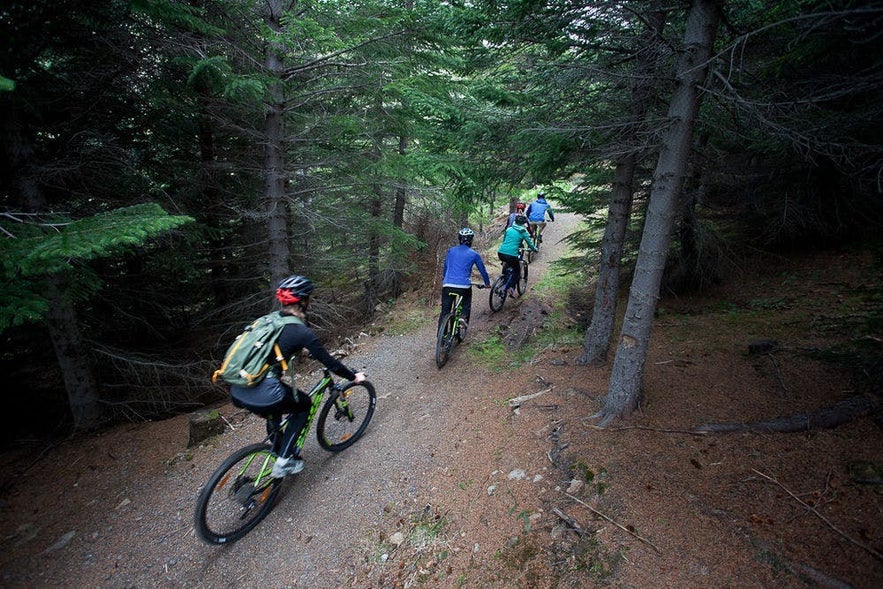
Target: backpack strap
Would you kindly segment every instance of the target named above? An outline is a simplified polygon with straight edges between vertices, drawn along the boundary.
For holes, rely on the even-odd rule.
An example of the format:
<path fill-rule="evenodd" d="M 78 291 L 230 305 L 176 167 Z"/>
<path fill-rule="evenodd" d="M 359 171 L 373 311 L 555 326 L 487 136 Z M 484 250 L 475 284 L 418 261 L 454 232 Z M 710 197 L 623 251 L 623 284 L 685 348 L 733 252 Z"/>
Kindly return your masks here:
<path fill-rule="evenodd" d="M 273 348 L 276 355 L 276 360 L 279 362 L 284 374 L 288 372 L 288 362 L 282 353 L 281 349 L 276 341 Z M 282 320 L 285 325 L 290 324 L 298 324 L 305 325 L 303 321 L 298 317 L 291 315 L 283 315 Z"/>

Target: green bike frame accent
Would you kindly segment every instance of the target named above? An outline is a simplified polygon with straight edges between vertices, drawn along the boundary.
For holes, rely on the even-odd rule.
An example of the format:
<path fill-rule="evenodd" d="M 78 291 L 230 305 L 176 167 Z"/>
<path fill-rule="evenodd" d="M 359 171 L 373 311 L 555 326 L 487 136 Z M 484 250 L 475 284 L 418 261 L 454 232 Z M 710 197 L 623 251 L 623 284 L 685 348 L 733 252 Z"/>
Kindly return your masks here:
<path fill-rule="evenodd" d="M 316 413 L 324 400 L 324 396 L 318 393 L 323 391 L 332 384 L 332 378 L 329 376 L 325 376 L 318 382 L 308 394 L 312 398 L 312 403 L 307 418 L 306 422 L 295 443 L 295 454 L 298 454 L 303 448 L 310 431 L 312 423 Z"/>

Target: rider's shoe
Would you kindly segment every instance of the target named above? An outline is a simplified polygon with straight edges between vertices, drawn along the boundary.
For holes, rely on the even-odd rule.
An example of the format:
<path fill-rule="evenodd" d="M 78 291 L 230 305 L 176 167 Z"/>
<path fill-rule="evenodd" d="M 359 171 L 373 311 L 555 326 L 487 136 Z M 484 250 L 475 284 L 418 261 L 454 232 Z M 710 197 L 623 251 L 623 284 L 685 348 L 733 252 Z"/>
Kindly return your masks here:
<path fill-rule="evenodd" d="M 293 457 L 285 458 L 280 457 L 276 460 L 271 473 L 271 477 L 276 478 L 282 478 L 290 474 L 296 474 L 300 472 L 304 469 L 304 461 Z"/>

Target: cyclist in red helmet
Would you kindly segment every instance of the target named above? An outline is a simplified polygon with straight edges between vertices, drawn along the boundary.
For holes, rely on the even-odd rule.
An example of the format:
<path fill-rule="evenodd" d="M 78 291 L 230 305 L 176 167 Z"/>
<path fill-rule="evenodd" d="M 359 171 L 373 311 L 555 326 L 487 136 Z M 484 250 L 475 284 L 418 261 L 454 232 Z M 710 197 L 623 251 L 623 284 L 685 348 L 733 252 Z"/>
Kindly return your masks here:
<path fill-rule="evenodd" d="M 522 202 L 518 202 L 515 206 L 515 211 L 509 215 L 505 226 L 503 230 L 503 234 L 510 227 L 515 224 L 516 217 L 520 215 L 525 216 L 526 204 Z M 528 224 L 526 227 L 532 239 L 534 237 L 533 228 Z"/>
<path fill-rule="evenodd" d="M 231 395 L 233 403 L 278 424 L 283 414 L 291 414 L 289 425 L 286 429 L 279 457 L 276 461 L 271 476 L 280 478 L 288 474 L 294 474 L 304 469 L 304 463 L 301 457 L 291 455 L 297 439 L 306 422 L 312 401 L 307 394 L 288 383 L 274 352 L 270 351 L 271 368 L 267 376 L 258 384 L 248 388 L 231 385 Z M 315 334 L 307 325 L 306 315 L 314 285 L 308 278 L 296 274 L 281 281 L 274 296 L 283 305 L 279 313 L 296 317 L 301 322 L 284 325 L 277 341 L 282 357 L 291 359 L 307 349 L 312 357 L 319 361 L 335 374 L 358 383 L 365 380 L 365 374 L 348 368 L 325 349 Z"/>

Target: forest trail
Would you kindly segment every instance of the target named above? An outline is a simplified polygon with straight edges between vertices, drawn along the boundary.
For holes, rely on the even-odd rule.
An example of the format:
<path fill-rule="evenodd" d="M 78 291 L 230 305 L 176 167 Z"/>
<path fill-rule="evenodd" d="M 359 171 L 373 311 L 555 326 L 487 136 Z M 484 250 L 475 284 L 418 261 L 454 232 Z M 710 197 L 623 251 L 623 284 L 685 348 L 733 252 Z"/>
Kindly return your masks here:
<path fill-rule="evenodd" d="M 147 586 L 205 587 L 250 586 L 340 587 L 349 584 L 380 543 L 377 534 L 383 523 L 423 509 L 435 475 L 451 468 L 452 456 L 438 453 L 452 426 L 463 419 L 460 407 L 476 388 L 487 388 L 488 375 L 468 362 L 465 347 L 532 297 L 531 289 L 564 247 L 561 240 L 578 221 L 574 215 L 559 213 L 547 227 L 542 251 L 532 264 L 528 292 L 520 299 L 508 302 L 501 313 L 490 314 L 486 289 L 474 292 L 472 325 L 467 340 L 453 351 L 450 361 L 440 372 L 434 364 L 435 329 L 438 306 L 428 307 L 419 327 L 411 333 L 359 338 L 356 350 L 345 362 L 366 371 L 378 390 L 377 412 L 363 440 L 337 456 L 321 450 L 311 434 L 305 449 L 306 471 L 286 481 L 277 506 L 257 528 L 237 543 L 222 547 L 204 545 L 194 533 L 192 522 L 195 497 L 213 469 L 233 450 L 263 437 L 263 421 L 227 405 L 220 409 L 233 429 L 193 450 L 187 450 L 187 415 L 155 423 L 124 425 L 94 436 L 72 439 L 33 457 L 11 454 L 4 458 L 5 489 L 1 521 L 0 583 L 5 587 L 66 586 L 116 587 Z M 500 271 L 493 246 L 484 258 L 492 280 Z M 314 373 L 300 383 L 302 389 L 318 378 Z M 438 292 L 426 293 L 427 300 L 438 300 Z M 479 250 L 494 245 L 475 243 Z M 502 393 L 507 389 L 500 376 Z"/>
<path fill-rule="evenodd" d="M 207 546 L 196 537 L 191 519 L 199 488 L 219 463 L 235 449 L 263 438 L 263 422 L 226 404 L 220 409 L 231 428 L 202 446 L 187 451 L 188 417 L 125 426 L 33 451 L 0 455 L 0 587 L 171 587 L 426 588 L 685 587 L 771 587 L 793 589 L 828 585 L 872 589 L 883 586 L 883 566 L 875 556 L 883 545 L 883 513 L 876 476 L 883 471 L 883 436 L 873 418 L 860 418 L 835 428 L 788 434 L 750 433 L 696 435 L 696 424 L 763 420 L 824 407 L 855 393 L 850 371 L 805 351 L 835 349 L 852 341 L 843 321 L 878 313 L 881 273 L 869 252 L 836 251 L 760 259 L 710 293 L 660 299 L 645 370 L 646 402 L 639 411 L 605 431 L 593 428 L 590 418 L 608 387 L 609 367 L 578 367 L 579 347 L 572 338 L 545 345 L 528 360 L 482 364 L 469 348 L 546 303 L 537 280 L 566 249 L 560 240 L 577 225 L 573 217 L 558 214 L 532 267 L 528 293 L 492 315 L 484 290 L 474 293 L 471 332 L 441 371 L 433 356 L 440 288 L 407 295 L 412 301 L 379 320 L 344 361 L 366 371 L 378 390 L 378 410 L 364 438 L 347 451 L 333 456 L 308 437 L 305 471 L 285 482 L 277 507 L 249 535 L 229 546 Z M 761 336 L 782 342 L 776 354 L 748 355 L 748 343 Z M 493 243 L 477 243 L 493 276 L 500 272 Z"/>

